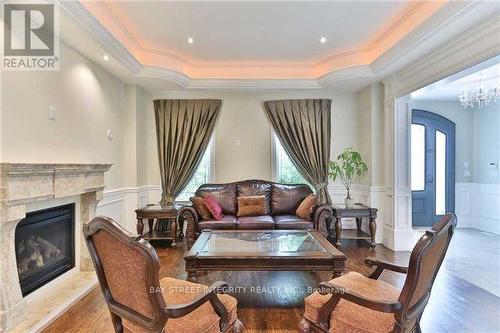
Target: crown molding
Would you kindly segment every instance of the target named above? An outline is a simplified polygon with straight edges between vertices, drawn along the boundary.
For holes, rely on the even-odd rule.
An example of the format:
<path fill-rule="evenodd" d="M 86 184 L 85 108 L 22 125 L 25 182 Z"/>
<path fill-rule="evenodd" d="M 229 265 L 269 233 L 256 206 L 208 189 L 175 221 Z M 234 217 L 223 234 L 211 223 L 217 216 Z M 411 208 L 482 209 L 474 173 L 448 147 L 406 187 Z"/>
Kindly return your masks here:
<path fill-rule="evenodd" d="M 165 64 L 161 66 L 151 65 L 145 62 L 151 62 L 147 55 L 141 54 L 142 63 L 132 52 L 138 49 L 130 51 L 116 38 L 78 1 L 66 1 L 58 0 L 64 14 L 71 18 L 81 28 L 88 33 L 98 45 L 115 59 L 138 80 L 151 78 L 168 81 L 186 89 L 262 90 L 275 89 L 317 89 L 326 88 L 343 81 L 362 78 L 382 78 L 394 73 L 413 62 L 424 54 L 429 53 L 440 44 L 457 36 L 461 32 L 477 23 L 479 17 L 491 12 L 494 3 L 469 1 L 463 2 L 451 2 L 442 6 L 430 17 L 376 58 L 370 60 L 370 48 L 342 53 L 317 63 L 320 69 L 313 71 L 314 75 L 302 75 L 278 77 L 259 75 L 258 71 L 253 77 L 219 77 L 215 76 L 197 77 L 181 62 Z M 379 47 L 387 36 L 396 33 L 398 26 L 405 23 L 411 16 L 408 12 L 401 17 L 385 32 L 379 36 L 370 44 L 372 48 Z M 419 3 L 411 7 L 414 12 L 423 6 Z M 278 68 L 280 73 L 287 72 L 286 68 Z M 230 68 L 234 71 L 237 66 L 233 64 Z M 252 72 L 252 68 L 246 70 Z M 220 66 L 221 71 L 225 68 Z"/>
<path fill-rule="evenodd" d="M 497 12 L 483 20 L 477 25 L 430 52 L 424 59 L 419 59 L 394 75 L 394 96 L 403 96 L 412 92 L 463 70 L 500 55 L 500 12 Z"/>
<path fill-rule="evenodd" d="M 365 78 L 374 78 L 375 75 L 370 65 L 358 65 L 351 67 L 337 70 L 324 75 L 323 75 L 317 79 L 321 87 L 327 87 L 339 82 L 352 79 Z"/>
<path fill-rule="evenodd" d="M 125 68 L 136 74 L 142 68 L 142 64 L 103 26 L 101 24 L 98 20 L 85 9 L 79 1 L 70 1 L 56 0 L 61 9 L 61 13 L 68 17 L 91 36 L 94 41 L 110 55 L 114 58 Z"/>

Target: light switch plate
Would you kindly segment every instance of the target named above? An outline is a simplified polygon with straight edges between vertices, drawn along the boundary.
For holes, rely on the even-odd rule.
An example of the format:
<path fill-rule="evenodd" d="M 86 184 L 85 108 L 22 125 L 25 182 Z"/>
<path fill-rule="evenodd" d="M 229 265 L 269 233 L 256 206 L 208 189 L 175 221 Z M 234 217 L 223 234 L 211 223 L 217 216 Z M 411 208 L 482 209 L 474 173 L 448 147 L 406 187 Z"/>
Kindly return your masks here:
<path fill-rule="evenodd" d="M 235 141 L 235 145 L 238 146 L 242 145 L 241 144 L 241 143 L 240 139 L 236 139 Z"/>
<path fill-rule="evenodd" d="M 49 107 L 48 112 L 48 119 L 51 120 L 56 120 L 56 112 L 55 107 L 51 107 L 53 106 Z"/>

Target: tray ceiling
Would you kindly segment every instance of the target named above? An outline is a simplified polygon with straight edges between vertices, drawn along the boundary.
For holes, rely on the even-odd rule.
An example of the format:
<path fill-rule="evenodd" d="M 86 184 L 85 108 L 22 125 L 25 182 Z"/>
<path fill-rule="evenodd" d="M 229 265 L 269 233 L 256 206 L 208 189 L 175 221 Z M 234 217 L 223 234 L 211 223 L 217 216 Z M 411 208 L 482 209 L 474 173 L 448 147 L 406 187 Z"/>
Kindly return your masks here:
<path fill-rule="evenodd" d="M 131 82 L 140 83 L 153 89 L 265 89 L 317 89 L 334 86 L 355 91 L 398 70 L 434 48 L 448 38 L 455 36 L 468 26 L 472 26 L 489 17 L 498 8 L 493 2 L 419 1 L 280 1 L 276 2 L 252 1 L 130 1 L 60 1 L 64 14 L 61 22 L 63 39 L 84 54 Z M 323 36 L 327 43 L 320 43 Z M 103 54 L 109 55 L 103 62 Z"/>
<path fill-rule="evenodd" d="M 191 77 L 316 77 L 332 70 L 362 64 L 368 64 L 442 6 L 444 2 L 364 1 L 300 2 L 207 2 L 116 1 L 82 2 L 86 9 L 143 64 L 167 68 L 181 72 Z M 322 37 L 326 38 L 326 43 L 319 42 Z M 193 43 L 187 41 L 192 37 Z"/>

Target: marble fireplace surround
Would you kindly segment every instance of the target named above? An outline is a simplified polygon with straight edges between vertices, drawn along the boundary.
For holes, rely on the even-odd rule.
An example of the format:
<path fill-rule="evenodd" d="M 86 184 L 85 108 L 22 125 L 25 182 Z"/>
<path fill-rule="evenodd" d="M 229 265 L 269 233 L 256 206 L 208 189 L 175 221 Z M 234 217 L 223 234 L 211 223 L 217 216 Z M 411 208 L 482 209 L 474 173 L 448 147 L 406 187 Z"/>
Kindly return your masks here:
<path fill-rule="evenodd" d="M 17 269 L 14 240 L 16 226 L 26 215 L 27 205 L 31 203 L 76 196 L 80 196 L 80 203 L 79 220 L 75 221 L 75 228 L 81 228 L 82 224 L 87 222 L 94 216 L 98 201 L 102 199 L 102 192 L 104 188 L 104 173 L 110 168 L 112 164 L 38 164 L 0 163 L 0 304 L 0 332 L 9 331 L 25 319 L 26 315 L 26 300 L 22 297 Z M 89 255 L 82 239 L 80 243 L 80 271 L 94 270 Z"/>

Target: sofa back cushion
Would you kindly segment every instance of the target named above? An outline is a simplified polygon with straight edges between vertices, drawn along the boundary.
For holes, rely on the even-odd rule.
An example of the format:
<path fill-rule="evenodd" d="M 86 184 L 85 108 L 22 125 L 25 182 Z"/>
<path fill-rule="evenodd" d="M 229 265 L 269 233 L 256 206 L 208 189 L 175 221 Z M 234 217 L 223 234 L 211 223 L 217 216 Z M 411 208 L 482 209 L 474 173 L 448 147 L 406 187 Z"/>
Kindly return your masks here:
<path fill-rule="evenodd" d="M 199 216 L 201 216 L 202 220 L 208 220 L 212 218 L 212 216 L 210 212 L 205 205 L 204 200 L 203 198 L 194 196 L 190 198 L 190 200 L 193 204 L 193 205 Z"/>
<path fill-rule="evenodd" d="M 314 209 L 317 203 L 317 197 L 312 194 L 308 196 L 299 204 L 299 206 L 296 211 L 296 215 L 301 218 L 305 220 L 311 220 L 311 217 Z"/>
<path fill-rule="evenodd" d="M 215 198 L 211 195 L 207 195 L 203 200 L 205 205 L 207 209 L 211 214 L 215 220 L 222 220 L 223 217 L 222 208 Z"/>
<path fill-rule="evenodd" d="M 271 215 L 295 215 L 296 211 L 300 204 L 308 195 L 312 194 L 312 191 L 308 185 L 304 184 L 297 185 L 277 184 L 272 184 Z"/>
<path fill-rule="evenodd" d="M 238 204 L 238 210 L 237 217 L 248 216 L 256 216 L 267 215 L 265 196 L 261 195 L 262 196 L 240 196 L 237 198 Z"/>
<path fill-rule="evenodd" d="M 213 196 L 222 208 L 222 213 L 225 214 L 236 215 L 237 211 L 236 203 L 237 189 L 236 184 L 205 184 L 200 186 L 194 195 L 204 198 L 209 195 Z"/>
<path fill-rule="evenodd" d="M 238 183 L 237 188 L 237 196 L 239 197 L 260 196 L 264 196 L 266 205 L 266 212 L 270 212 L 271 190 L 272 184 L 269 182 L 258 180 L 249 180 Z"/>

